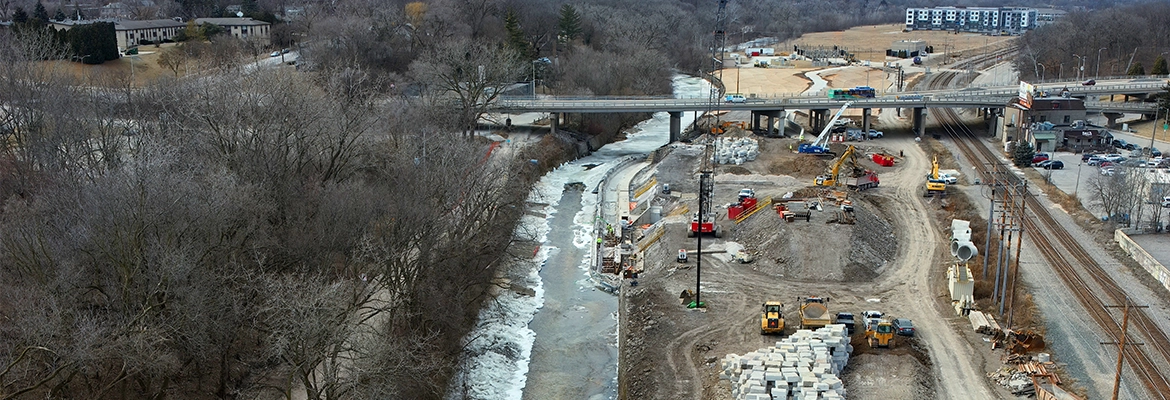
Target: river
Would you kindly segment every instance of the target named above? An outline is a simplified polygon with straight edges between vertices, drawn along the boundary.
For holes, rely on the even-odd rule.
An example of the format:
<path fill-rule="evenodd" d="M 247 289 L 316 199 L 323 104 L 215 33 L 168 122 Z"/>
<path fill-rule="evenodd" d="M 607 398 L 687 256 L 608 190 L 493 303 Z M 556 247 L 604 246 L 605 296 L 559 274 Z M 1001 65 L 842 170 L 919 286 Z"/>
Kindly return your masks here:
<path fill-rule="evenodd" d="M 614 399 L 617 394 L 617 297 L 596 289 L 589 275 L 593 221 L 597 212 L 598 196 L 589 192 L 565 192 L 564 183 L 582 182 L 589 188 L 595 188 L 605 176 L 628 156 L 644 156 L 669 142 L 669 115 L 662 111 L 631 129 L 625 140 L 609 144 L 590 155 L 563 165 L 543 176 L 530 195 L 530 202 L 545 205 L 524 218 L 518 228 L 519 235 L 532 237 L 541 244 L 531 261 L 513 264 L 504 274 L 514 285 L 527 290 L 503 291 L 481 311 L 477 326 L 469 335 L 465 354 L 448 395 L 448 399 L 546 399 L 563 398 L 586 399 Z M 699 78 L 678 75 L 673 80 L 674 97 L 704 97 L 711 86 Z M 684 113 L 682 120 L 692 121 L 695 113 Z"/>

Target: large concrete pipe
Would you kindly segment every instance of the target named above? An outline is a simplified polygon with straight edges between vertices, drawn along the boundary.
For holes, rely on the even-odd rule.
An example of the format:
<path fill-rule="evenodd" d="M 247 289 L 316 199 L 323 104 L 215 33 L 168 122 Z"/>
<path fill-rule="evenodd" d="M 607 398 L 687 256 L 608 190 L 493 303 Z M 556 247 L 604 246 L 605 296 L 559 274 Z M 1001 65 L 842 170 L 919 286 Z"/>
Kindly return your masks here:
<path fill-rule="evenodd" d="M 951 254 L 962 261 L 967 261 L 977 255 L 978 253 L 977 249 L 973 243 L 969 241 L 953 241 L 951 244 Z"/>

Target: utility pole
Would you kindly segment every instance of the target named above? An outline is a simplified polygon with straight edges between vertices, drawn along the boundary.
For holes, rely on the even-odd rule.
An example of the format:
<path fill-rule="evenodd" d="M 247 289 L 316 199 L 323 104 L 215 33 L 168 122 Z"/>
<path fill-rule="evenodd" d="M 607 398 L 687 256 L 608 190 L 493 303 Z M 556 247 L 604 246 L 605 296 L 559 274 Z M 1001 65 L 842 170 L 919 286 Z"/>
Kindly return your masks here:
<path fill-rule="evenodd" d="M 1026 218 L 1026 210 L 1027 182 L 1025 179 L 1022 188 L 1016 187 L 1017 192 L 1020 196 L 1019 212 L 1018 217 L 1021 222 L 1018 227 L 1018 231 L 1014 266 L 1013 276 L 1011 282 L 1011 291 L 1007 300 L 1009 307 L 1009 313 L 1007 323 L 1009 329 L 1013 328 L 1014 304 L 1014 296 L 1017 286 L 1020 264 L 1020 254 L 1022 246 L 1022 239 L 1024 232 L 1023 219 Z"/>
<path fill-rule="evenodd" d="M 1101 344 L 1114 345 L 1118 345 L 1118 357 L 1114 381 L 1112 396 L 1112 400 L 1117 400 L 1119 395 L 1120 382 L 1124 357 L 1125 346 L 1128 344 L 1135 345 L 1143 345 L 1143 343 L 1127 343 L 1127 339 L 1128 317 L 1130 308 L 1148 308 L 1148 306 L 1131 305 L 1130 299 L 1126 296 L 1124 304 L 1120 306 L 1116 305 L 1106 305 L 1105 308 L 1123 308 L 1123 312 L 1120 336 L 1118 342 L 1101 342 Z"/>

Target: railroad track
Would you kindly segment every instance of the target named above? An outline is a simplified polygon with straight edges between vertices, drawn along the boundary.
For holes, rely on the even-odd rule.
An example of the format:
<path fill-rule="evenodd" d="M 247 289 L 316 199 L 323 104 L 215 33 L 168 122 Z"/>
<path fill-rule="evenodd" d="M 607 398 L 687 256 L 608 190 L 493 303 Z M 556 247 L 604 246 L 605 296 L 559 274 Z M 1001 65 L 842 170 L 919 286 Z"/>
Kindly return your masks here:
<path fill-rule="evenodd" d="M 1096 261 L 1061 224 L 1056 221 L 1040 201 L 1030 194 L 1024 193 L 1025 207 L 1030 214 L 1021 218 L 1025 230 L 1032 232 L 1030 239 L 1104 333 L 1115 341 L 1121 338 L 1120 318 L 1116 318 L 1104 306 L 1122 304 L 1127 300 L 1127 295 Z M 1170 359 L 1170 340 L 1166 335 L 1142 309 L 1135 308 L 1129 311 L 1130 336 L 1137 336 L 1144 340 L 1144 346 L 1127 346 L 1125 350 L 1126 359 L 1134 372 L 1142 381 L 1153 399 L 1170 399 L 1170 379 L 1158 368 Z M 960 121 L 956 112 L 950 109 L 940 109 L 939 121 L 960 152 L 971 162 L 984 182 L 993 181 L 992 168 L 1006 172 L 999 159 Z M 999 174 L 1000 180 L 1007 176 L 1007 185 L 1021 184 L 1021 178 L 1013 174 Z M 1055 244 L 1049 236 L 1034 234 L 1037 232 L 1048 232 L 1056 239 Z"/>

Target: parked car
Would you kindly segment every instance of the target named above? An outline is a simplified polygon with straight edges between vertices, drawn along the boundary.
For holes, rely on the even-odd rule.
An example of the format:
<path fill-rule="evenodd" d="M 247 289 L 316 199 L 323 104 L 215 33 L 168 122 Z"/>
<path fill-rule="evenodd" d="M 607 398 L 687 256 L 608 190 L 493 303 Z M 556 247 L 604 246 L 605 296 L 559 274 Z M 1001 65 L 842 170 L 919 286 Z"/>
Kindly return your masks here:
<path fill-rule="evenodd" d="M 1096 84 L 1095 80 L 1093 79 L 1088 79 L 1090 80 L 1083 81 L 1081 84 L 1084 86 L 1092 86 Z"/>
<path fill-rule="evenodd" d="M 1033 164 L 1033 167 L 1039 168 L 1043 168 L 1047 169 L 1047 165 L 1051 164 L 1052 160 L 1044 160 Z"/>
<path fill-rule="evenodd" d="M 868 137 L 871 139 L 877 138 L 881 138 L 885 135 L 882 131 L 878 131 L 873 129 L 869 129 L 868 133 Z"/>
<path fill-rule="evenodd" d="M 1102 161 L 1098 166 L 1103 168 L 1108 167 L 1113 167 L 1116 163 L 1109 161 Z"/>
<path fill-rule="evenodd" d="M 1139 148 L 1136 144 L 1130 143 L 1126 143 L 1124 147 L 1127 150 L 1136 150 Z"/>
<path fill-rule="evenodd" d="M 1104 158 L 1100 156 L 1094 155 L 1087 160 L 1087 165 L 1092 166 L 1098 166 L 1103 162 L 1106 160 Z"/>
<path fill-rule="evenodd" d="M 835 324 L 840 324 L 845 325 L 848 333 L 851 334 L 855 331 L 855 323 L 854 314 L 847 312 L 841 312 L 836 314 L 836 317 L 834 321 Z"/>
<path fill-rule="evenodd" d="M 279 51 L 275 51 L 270 54 L 270 57 L 279 57 L 281 54 L 281 52 Z"/>
<path fill-rule="evenodd" d="M 1090 159 L 1097 156 L 1097 154 L 1093 153 L 1085 153 L 1083 154 L 1082 155 L 1081 162 L 1086 162 L 1090 161 Z"/>
<path fill-rule="evenodd" d="M 871 310 L 863 311 L 862 315 L 864 322 L 866 330 L 870 329 L 871 325 L 875 325 L 882 320 L 883 314 L 879 311 Z"/>
<path fill-rule="evenodd" d="M 1033 165 L 1038 163 L 1042 161 L 1048 160 L 1050 157 L 1050 155 L 1045 153 L 1036 153 L 1031 161 Z"/>
<path fill-rule="evenodd" d="M 1115 140 L 1112 142 L 1112 146 L 1116 148 L 1122 149 L 1126 148 L 1127 143 L 1126 141 L 1122 139 L 1117 139 L 1119 140 Z"/>
<path fill-rule="evenodd" d="M 1114 175 L 1115 171 L 1113 167 L 1109 166 L 1105 167 L 1104 167 L 1099 170 L 1100 174 L 1106 176 L 1110 176 Z"/>
<path fill-rule="evenodd" d="M 940 175 L 939 173 L 940 180 L 943 180 L 946 184 L 953 185 L 958 183 L 958 179 L 957 176 L 949 175 L 950 174 L 941 173 Z"/>
<path fill-rule="evenodd" d="M 1164 196 L 1162 199 L 1161 206 L 1165 208 L 1170 208 L 1170 196 Z"/>
<path fill-rule="evenodd" d="M 1126 158 L 1120 154 L 1107 154 L 1104 158 L 1105 161 L 1116 163 L 1121 162 L 1126 160 Z"/>
<path fill-rule="evenodd" d="M 895 331 L 898 335 L 907 336 L 914 336 L 915 330 L 911 320 L 906 318 L 898 318 L 894 319 L 892 324 Z"/>
<path fill-rule="evenodd" d="M 1064 168 L 1063 162 L 1059 160 L 1050 160 L 1045 162 L 1046 164 L 1042 168 L 1049 170 L 1060 170 Z"/>

